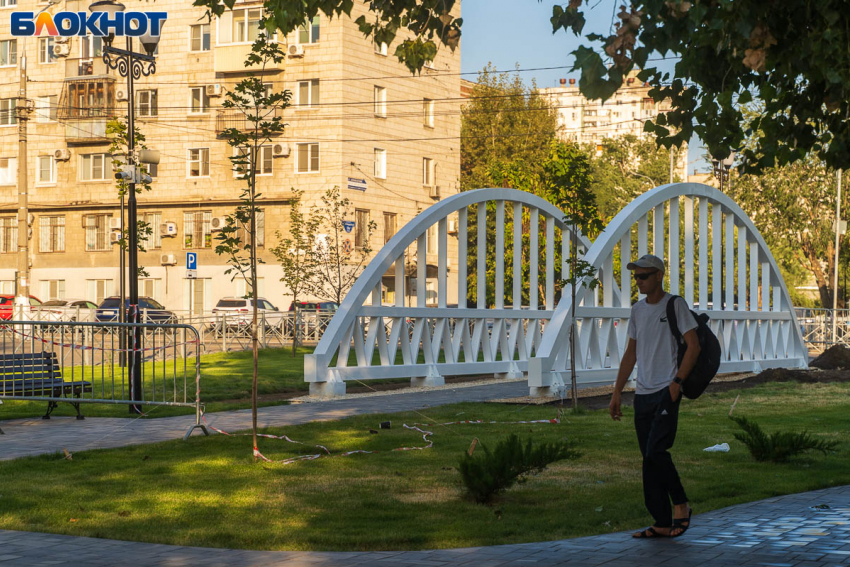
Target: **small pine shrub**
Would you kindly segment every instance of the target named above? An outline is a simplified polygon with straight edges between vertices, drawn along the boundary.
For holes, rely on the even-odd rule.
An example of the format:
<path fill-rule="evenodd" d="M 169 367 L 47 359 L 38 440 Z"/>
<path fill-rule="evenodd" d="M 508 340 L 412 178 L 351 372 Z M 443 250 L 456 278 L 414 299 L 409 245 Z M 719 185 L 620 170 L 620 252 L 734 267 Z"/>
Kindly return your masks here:
<path fill-rule="evenodd" d="M 466 491 L 470 497 L 479 503 L 487 503 L 497 494 L 506 490 L 518 482 L 524 482 L 526 474 L 541 471 L 555 461 L 576 458 L 581 455 L 567 442 L 546 443 L 534 445 L 530 438 L 524 446 L 516 434 L 511 434 L 508 438 L 499 442 L 492 452 L 484 444 L 480 444 L 480 450 L 472 456 L 464 452 L 461 458 L 458 469 Z"/>
<path fill-rule="evenodd" d="M 778 431 L 769 435 L 764 432 L 757 423 L 751 421 L 743 417 L 731 417 L 743 431 L 742 433 L 734 433 L 735 438 L 745 444 L 754 458 L 758 461 L 771 461 L 777 463 L 787 462 L 790 458 L 812 450 L 820 451 L 826 454 L 834 452 L 839 441 L 827 441 L 815 438 L 807 432 Z"/>

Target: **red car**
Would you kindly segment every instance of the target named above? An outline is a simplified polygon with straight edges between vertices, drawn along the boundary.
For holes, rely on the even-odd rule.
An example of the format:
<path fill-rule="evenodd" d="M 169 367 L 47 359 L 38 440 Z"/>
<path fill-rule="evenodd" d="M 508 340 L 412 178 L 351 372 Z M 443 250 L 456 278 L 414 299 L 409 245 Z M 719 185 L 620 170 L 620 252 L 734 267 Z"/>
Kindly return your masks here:
<path fill-rule="evenodd" d="M 0 320 L 12 320 L 14 312 L 15 296 L 13 295 L 0 295 Z M 42 302 L 37 298 L 31 295 L 29 297 L 31 308 L 36 308 L 41 306 Z"/>

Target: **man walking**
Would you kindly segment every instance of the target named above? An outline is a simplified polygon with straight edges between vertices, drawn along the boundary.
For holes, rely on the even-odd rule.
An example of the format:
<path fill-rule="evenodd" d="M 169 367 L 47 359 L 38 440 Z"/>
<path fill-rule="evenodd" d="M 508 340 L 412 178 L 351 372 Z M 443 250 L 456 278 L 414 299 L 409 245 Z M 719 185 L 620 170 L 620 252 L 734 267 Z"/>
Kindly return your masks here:
<path fill-rule="evenodd" d="M 690 373 L 698 357 L 700 348 L 696 332 L 697 323 L 683 298 L 677 298 L 674 303 L 676 323 L 688 347 L 682 363 L 678 366 L 678 348 L 667 319 L 667 303 L 673 296 L 663 291 L 664 262 L 654 255 L 645 255 L 626 266 L 632 272 L 640 292 L 646 297 L 632 306 L 628 327 L 628 343 L 620 364 L 616 383 L 609 409 L 611 417 L 618 422 L 621 417 L 621 393 L 637 361 L 636 393 L 634 399 L 635 427 L 643 459 L 642 472 L 645 504 L 654 521 L 653 526 L 632 535 L 637 538 L 674 537 L 682 535 L 690 525 L 691 510 L 683 487 L 669 452 L 674 443 L 677 427 L 682 382 Z"/>

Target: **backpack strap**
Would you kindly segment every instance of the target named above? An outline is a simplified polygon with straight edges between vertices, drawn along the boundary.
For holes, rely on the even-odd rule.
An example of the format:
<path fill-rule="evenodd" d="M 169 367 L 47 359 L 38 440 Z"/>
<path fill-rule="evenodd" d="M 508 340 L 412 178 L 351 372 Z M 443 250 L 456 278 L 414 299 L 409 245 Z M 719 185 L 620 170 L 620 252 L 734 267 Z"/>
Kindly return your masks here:
<path fill-rule="evenodd" d="M 668 301 L 666 308 L 668 324 L 677 344 L 681 344 L 683 342 L 681 333 L 678 328 L 675 311 L 674 301 L 681 296 L 673 295 Z"/>

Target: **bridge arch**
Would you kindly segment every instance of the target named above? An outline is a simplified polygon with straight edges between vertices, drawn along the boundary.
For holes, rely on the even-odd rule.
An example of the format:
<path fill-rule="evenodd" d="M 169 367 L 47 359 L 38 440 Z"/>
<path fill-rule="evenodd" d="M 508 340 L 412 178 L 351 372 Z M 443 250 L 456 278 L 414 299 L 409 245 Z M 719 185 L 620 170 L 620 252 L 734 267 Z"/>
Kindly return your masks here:
<path fill-rule="evenodd" d="M 547 201 L 527 192 L 503 188 L 486 188 L 457 194 L 433 205 L 412 219 L 377 253 L 345 298 L 326 330 L 313 354 L 305 357 L 305 378 L 314 394 L 337 395 L 345 391 L 345 380 L 411 377 L 413 384 L 441 385 L 444 375 L 505 374 L 520 377 L 527 369 L 528 358 L 538 349 L 544 328 L 555 307 L 555 283 L 568 272 L 564 263 L 555 267 L 556 231 L 563 250 L 567 250 L 573 234 L 563 221 L 563 212 Z M 513 231 L 512 250 L 527 239 L 530 252 L 528 275 L 524 277 L 520 259 L 514 254 L 512 306 L 504 306 L 506 229 Z M 463 298 L 467 297 L 467 229 L 471 205 L 476 207 L 477 306 L 467 307 Z M 437 306 L 427 306 L 426 291 L 429 238 L 437 237 Z M 404 305 L 405 267 L 409 248 L 415 248 L 416 290 L 412 290 L 417 306 Z M 381 283 L 387 273 L 393 273 L 396 284 L 395 299 L 390 306 L 382 303 Z M 448 271 L 452 262 L 457 268 L 457 306 L 448 305 Z M 487 256 L 492 260 L 495 305 L 486 306 Z M 450 258 L 448 242 L 450 222 L 457 235 L 457 254 Z M 584 253 L 591 245 L 583 235 L 577 235 L 577 247 Z M 528 217 L 521 231 L 513 230 L 514 223 L 505 217 L 512 219 Z M 528 290 L 529 305 L 521 306 L 522 290 Z M 494 239 L 492 250 L 487 246 L 488 234 Z M 354 362 L 349 362 L 352 346 Z"/>
<path fill-rule="evenodd" d="M 807 352 L 788 292 L 776 262 L 760 233 L 746 214 L 729 196 L 705 184 L 677 183 L 660 186 L 638 197 L 615 216 L 587 251 L 584 259 L 600 271 L 601 291 L 586 289 L 583 281 L 577 289 L 576 319 L 577 325 L 577 374 L 580 382 L 609 382 L 614 379 L 627 341 L 626 331 L 631 304 L 631 293 L 625 293 L 616 298 L 610 293 L 619 278 L 619 288 L 632 290 L 631 275 L 622 261 L 615 275 L 615 258 L 635 258 L 650 252 L 664 259 L 667 267 L 665 289 L 684 298 L 695 310 L 709 314 L 711 328 L 719 338 L 723 353 L 719 372 L 756 371 L 769 367 L 807 367 Z M 542 337 L 541 344 L 529 366 L 530 393 L 550 395 L 562 390 L 569 379 L 569 349 L 562 347 L 568 340 L 572 321 L 570 296 L 565 293 Z"/>

